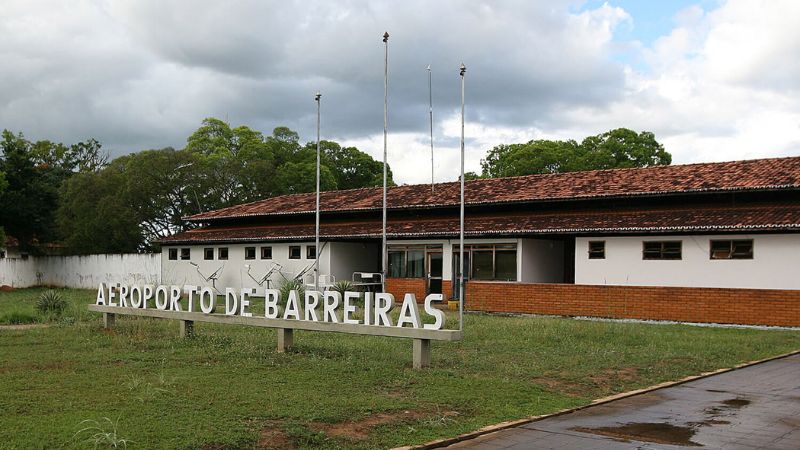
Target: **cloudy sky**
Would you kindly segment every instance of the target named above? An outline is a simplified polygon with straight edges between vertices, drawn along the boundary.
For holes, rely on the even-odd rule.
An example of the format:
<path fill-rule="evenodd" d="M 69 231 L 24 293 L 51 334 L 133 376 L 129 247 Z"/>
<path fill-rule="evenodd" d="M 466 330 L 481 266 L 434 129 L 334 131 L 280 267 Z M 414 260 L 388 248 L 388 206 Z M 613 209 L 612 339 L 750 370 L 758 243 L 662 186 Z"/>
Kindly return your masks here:
<path fill-rule="evenodd" d="M 70 143 L 95 137 L 114 155 L 150 148 L 181 147 L 205 117 L 217 117 L 269 133 L 282 124 L 299 132 L 303 141 L 314 140 L 315 118 L 314 92 L 322 91 L 323 138 L 357 146 L 380 160 L 383 146 L 383 32 L 389 30 L 390 110 L 389 162 L 399 183 L 428 182 L 430 175 L 427 64 L 432 65 L 436 181 L 457 178 L 460 107 L 459 64 L 467 65 L 467 170 L 479 171 L 480 158 L 494 145 L 540 138 L 581 138 L 619 127 L 652 131 L 680 163 L 800 154 L 800 1 L 790 0 L 559 1 L 287 1 L 55 1 L 3 0 L 0 30 L 0 126 L 29 137 Z"/>

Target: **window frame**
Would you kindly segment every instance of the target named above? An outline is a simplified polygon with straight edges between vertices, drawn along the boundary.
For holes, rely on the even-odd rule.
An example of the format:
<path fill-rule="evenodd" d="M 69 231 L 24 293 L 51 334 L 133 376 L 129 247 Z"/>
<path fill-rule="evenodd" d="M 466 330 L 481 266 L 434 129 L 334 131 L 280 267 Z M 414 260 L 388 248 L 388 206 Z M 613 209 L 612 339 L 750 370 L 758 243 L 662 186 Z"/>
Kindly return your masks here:
<path fill-rule="evenodd" d="M 663 240 L 661 241 L 642 241 L 642 260 L 657 261 L 675 261 L 682 260 L 682 240 Z M 658 257 L 648 256 L 648 250 L 647 248 L 648 244 L 653 245 L 659 245 L 659 252 Z M 673 244 L 678 244 L 678 250 L 677 257 L 668 257 L 669 253 L 666 249 L 667 246 Z"/>
<path fill-rule="evenodd" d="M 227 247 L 219 247 L 217 250 L 217 256 L 219 260 L 228 260 L 229 256 L 229 248 Z"/>
<path fill-rule="evenodd" d="M 709 242 L 709 260 L 750 260 L 754 259 L 754 239 L 711 239 Z M 714 244 L 721 244 L 726 242 L 728 245 L 728 257 L 715 257 Z M 745 243 L 749 244 L 749 254 L 744 255 L 744 256 L 736 254 L 736 243 Z"/>
<path fill-rule="evenodd" d="M 288 259 L 293 260 L 300 260 L 302 256 L 302 246 L 298 245 L 290 245 L 288 248 Z M 293 257 L 293 250 L 297 250 L 297 255 Z"/>
<path fill-rule="evenodd" d="M 244 259 L 247 260 L 255 260 L 256 258 L 256 247 L 252 246 L 249 246 L 244 248 Z"/>
<path fill-rule="evenodd" d="M 189 247 L 183 247 L 185 248 L 180 248 L 180 260 L 186 261 L 187 260 L 191 260 L 191 248 Z"/>
<path fill-rule="evenodd" d="M 168 248 L 168 260 L 172 260 L 177 261 L 178 259 L 178 248 Z"/>
<path fill-rule="evenodd" d="M 204 248 L 203 255 L 204 253 L 204 260 L 214 260 L 214 248 Z"/>
<path fill-rule="evenodd" d="M 387 278 L 399 278 L 422 279 L 427 279 L 429 267 L 427 267 L 429 253 L 444 253 L 444 246 L 440 244 L 434 244 L 430 245 L 424 244 L 394 244 L 387 246 L 387 259 L 388 269 Z M 400 276 L 392 276 L 392 268 L 390 254 L 397 253 L 402 255 L 401 260 L 401 267 L 399 272 Z M 422 270 L 421 276 L 409 276 L 412 273 L 410 263 L 413 264 L 420 263 Z M 411 260 L 408 255 L 412 252 L 422 252 L 422 260 Z"/>
<path fill-rule="evenodd" d="M 316 245 L 307 245 L 306 248 L 306 259 L 315 259 L 317 258 Z M 313 250 L 313 254 L 312 256 L 312 252 Z"/>
<path fill-rule="evenodd" d="M 261 246 L 260 249 L 260 259 L 263 260 L 271 260 L 272 258 L 272 246 Z M 268 256 L 265 257 L 266 250 L 268 252 Z"/>
<path fill-rule="evenodd" d="M 588 259 L 599 259 L 603 260 L 606 259 L 606 241 L 602 240 L 598 241 L 596 240 L 594 241 L 588 241 Z M 600 250 L 592 249 L 593 245 L 599 245 L 602 247 Z"/>
<path fill-rule="evenodd" d="M 468 254 L 469 266 L 466 270 L 467 279 L 471 280 L 490 281 L 518 282 L 519 278 L 519 255 L 517 243 L 491 243 L 487 244 L 465 244 L 463 253 Z M 515 267 L 513 279 L 501 278 L 497 278 L 497 252 L 509 252 L 514 251 Z M 474 267 L 474 252 L 486 252 L 491 250 L 492 258 L 492 268 L 491 277 L 487 278 L 483 277 L 479 278 L 475 278 Z M 459 252 L 459 245 L 454 245 L 452 261 L 455 264 L 458 258 Z M 454 277 L 457 272 L 454 264 Z"/>

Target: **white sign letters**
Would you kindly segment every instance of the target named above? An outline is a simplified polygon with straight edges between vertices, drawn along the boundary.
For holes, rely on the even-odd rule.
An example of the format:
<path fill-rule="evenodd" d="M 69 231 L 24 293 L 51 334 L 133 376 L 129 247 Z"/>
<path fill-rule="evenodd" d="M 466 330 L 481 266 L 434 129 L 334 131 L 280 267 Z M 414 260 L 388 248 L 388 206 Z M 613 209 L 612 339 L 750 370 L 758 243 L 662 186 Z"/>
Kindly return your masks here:
<path fill-rule="evenodd" d="M 254 312 L 251 299 L 257 296 L 254 288 L 226 288 L 224 292 L 224 305 L 220 305 L 227 316 L 255 317 L 259 315 L 267 319 L 282 319 L 313 322 L 370 325 L 378 327 L 418 328 L 440 330 L 444 323 L 444 313 L 433 305 L 443 299 L 442 294 L 428 294 L 424 300 L 422 316 L 415 294 L 405 293 L 396 322 L 391 313 L 395 306 L 395 298 L 391 293 L 353 292 L 318 291 L 308 290 L 302 296 L 295 290 L 290 291 L 284 305 L 280 300 L 280 292 L 275 289 L 266 289 L 264 295 L 264 308 Z M 96 305 L 182 312 L 201 312 L 205 314 L 213 314 L 217 305 L 218 297 L 211 288 L 188 285 L 182 286 L 101 284 L 97 292 Z M 363 295 L 363 308 L 359 305 Z"/>

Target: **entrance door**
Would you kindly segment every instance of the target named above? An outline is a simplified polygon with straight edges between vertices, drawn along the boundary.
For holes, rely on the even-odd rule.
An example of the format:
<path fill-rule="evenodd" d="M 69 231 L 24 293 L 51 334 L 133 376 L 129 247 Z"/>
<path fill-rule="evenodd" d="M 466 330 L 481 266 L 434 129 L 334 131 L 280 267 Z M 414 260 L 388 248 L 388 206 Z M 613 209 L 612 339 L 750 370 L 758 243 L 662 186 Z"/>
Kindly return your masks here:
<path fill-rule="evenodd" d="M 428 252 L 426 264 L 427 268 L 427 278 L 428 280 L 427 293 L 442 294 L 443 263 L 443 253 L 439 252 Z"/>

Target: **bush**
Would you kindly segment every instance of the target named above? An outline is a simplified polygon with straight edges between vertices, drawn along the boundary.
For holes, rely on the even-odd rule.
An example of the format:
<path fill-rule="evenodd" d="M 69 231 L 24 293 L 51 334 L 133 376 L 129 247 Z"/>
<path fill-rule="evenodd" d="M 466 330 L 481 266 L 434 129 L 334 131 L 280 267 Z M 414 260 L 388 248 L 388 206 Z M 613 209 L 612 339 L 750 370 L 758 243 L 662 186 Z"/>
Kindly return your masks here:
<path fill-rule="evenodd" d="M 302 304 L 305 294 L 305 285 L 300 280 L 289 279 L 284 282 L 281 286 L 279 290 L 280 296 L 280 305 L 285 306 L 288 300 L 289 292 L 293 290 L 297 291 L 298 301 Z"/>
<path fill-rule="evenodd" d="M 49 290 L 42 293 L 39 297 L 36 304 L 36 308 L 39 313 L 44 316 L 60 317 L 66 309 L 68 305 L 67 301 L 63 297 L 60 293 L 54 290 Z"/>
<path fill-rule="evenodd" d="M 331 289 L 332 290 L 339 293 L 343 296 L 345 292 L 350 291 L 354 291 L 353 283 L 349 280 L 340 280 L 335 283 Z"/>

